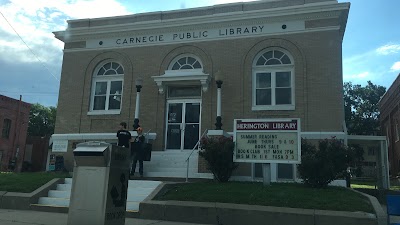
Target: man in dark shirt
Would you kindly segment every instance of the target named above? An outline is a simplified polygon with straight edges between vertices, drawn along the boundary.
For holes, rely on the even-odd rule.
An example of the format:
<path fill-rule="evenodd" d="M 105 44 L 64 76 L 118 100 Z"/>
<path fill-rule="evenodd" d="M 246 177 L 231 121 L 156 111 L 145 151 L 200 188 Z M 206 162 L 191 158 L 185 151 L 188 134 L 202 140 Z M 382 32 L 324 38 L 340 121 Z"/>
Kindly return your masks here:
<path fill-rule="evenodd" d="M 121 122 L 119 128 L 119 129 L 117 133 L 118 141 L 118 146 L 122 146 L 126 148 L 129 148 L 129 145 L 131 137 L 131 133 L 127 130 L 126 131 L 127 124 L 125 122 Z"/>

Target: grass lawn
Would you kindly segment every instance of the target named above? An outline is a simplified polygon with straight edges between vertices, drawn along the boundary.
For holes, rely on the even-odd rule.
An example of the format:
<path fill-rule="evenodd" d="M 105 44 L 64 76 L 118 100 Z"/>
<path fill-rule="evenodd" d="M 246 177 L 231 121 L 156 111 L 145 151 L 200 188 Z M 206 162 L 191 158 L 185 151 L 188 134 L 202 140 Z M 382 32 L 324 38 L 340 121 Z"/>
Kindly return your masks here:
<path fill-rule="evenodd" d="M 364 181 L 352 180 L 351 182 L 351 186 L 352 188 L 365 189 L 377 189 L 376 183 L 378 182 L 374 181 Z M 399 182 L 395 180 L 391 180 L 390 183 L 390 190 L 393 190 L 400 191 L 400 184 Z"/>
<path fill-rule="evenodd" d="M 62 173 L 44 172 L 30 173 L 26 172 L 22 173 L 16 173 L 0 172 L 0 191 L 17 192 L 30 193 L 54 178 L 61 178 L 70 177 L 68 173 Z"/>
<path fill-rule="evenodd" d="M 346 211 L 361 211 L 374 213 L 373 209 L 369 202 L 364 196 L 344 188 L 336 187 L 331 187 L 324 189 L 315 189 L 306 187 L 301 184 L 292 184 L 274 183 L 268 187 L 264 187 L 262 183 L 255 183 L 233 182 L 223 183 L 208 182 L 202 183 L 179 184 L 171 185 L 169 189 L 164 193 L 156 197 L 157 200 L 171 200 L 186 201 L 230 203 L 258 205 L 284 207 L 327 210 Z"/>

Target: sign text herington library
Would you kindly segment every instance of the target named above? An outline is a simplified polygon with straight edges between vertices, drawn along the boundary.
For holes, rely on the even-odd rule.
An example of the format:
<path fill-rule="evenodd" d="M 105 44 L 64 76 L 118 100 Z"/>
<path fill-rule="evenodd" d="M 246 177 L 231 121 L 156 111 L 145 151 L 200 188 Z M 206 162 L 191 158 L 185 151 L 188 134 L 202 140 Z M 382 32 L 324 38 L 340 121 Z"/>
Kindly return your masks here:
<path fill-rule="evenodd" d="M 300 163 L 301 156 L 300 119 L 276 119 L 272 120 L 248 119 L 235 119 L 234 124 L 235 129 L 234 136 L 235 145 L 234 158 L 234 162 L 274 163 Z"/>

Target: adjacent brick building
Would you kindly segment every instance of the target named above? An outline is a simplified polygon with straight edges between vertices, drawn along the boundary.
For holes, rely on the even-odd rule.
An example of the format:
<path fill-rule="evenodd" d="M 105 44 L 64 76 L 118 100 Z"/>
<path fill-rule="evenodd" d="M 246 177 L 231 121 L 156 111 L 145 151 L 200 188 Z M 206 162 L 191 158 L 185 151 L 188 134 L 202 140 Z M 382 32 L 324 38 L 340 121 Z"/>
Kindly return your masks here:
<path fill-rule="evenodd" d="M 0 143 L 0 165 L 1 171 L 5 171 L 9 170 L 20 171 L 22 166 L 24 156 L 27 133 L 29 118 L 29 114 L 31 105 L 25 102 L 1 95 L 0 96 L 0 126 L 1 130 Z M 15 161 L 16 163 L 15 168 L 13 167 Z"/>
<path fill-rule="evenodd" d="M 379 103 L 380 115 L 380 121 L 382 133 L 387 136 L 388 144 L 388 152 L 389 156 L 390 172 L 391 176 L 400 176 L 400 73 L 397 78 L 389 88 L 382 98 Z"/>
<path fill-rule="evenodd" d="M 278 0 L 228 4 L 199 8 L 172 11 L 148 13 L 106 18 L 74 20 L 69 21 L 66 31 L 55 32 L 55 36 L 65 43 L 55 134 L 114 133 L 120 121 L 127 121 L 131 129 L 134 116 L 137 92 L 135 82 L 139 78 L 144 79 L 140 96 L 140 125 L 158 134 L 153 146 L 155 151 L 191 150 L 205 129 L 214 129 L 217 108 L 216 99 L 217 93 L 216 80 L 222 80 L 222 128 L 226 131 L 233 131 L 233 120 L 240 118 L 300 118 L 302 132 L 343 132 L 344 116 L 342 62 L 342 44 L 350 3 L 339 3 L 335 0 Z M 64 154 L 67 168 L 72 169 L 73 163 L 71 150 L 74 143 L 70 137 L 68 144 L 68 152 Z M 254 167 L 244 166 L 236 173 L 240 176 L 254 176 Z"/>

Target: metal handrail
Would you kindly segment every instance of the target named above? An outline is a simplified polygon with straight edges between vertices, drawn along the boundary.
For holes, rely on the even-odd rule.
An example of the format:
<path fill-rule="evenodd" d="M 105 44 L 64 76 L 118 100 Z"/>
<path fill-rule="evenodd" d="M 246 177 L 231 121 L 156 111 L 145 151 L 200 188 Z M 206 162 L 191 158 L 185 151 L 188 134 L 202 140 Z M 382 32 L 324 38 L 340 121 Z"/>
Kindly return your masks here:
<path fill-rule="evenodd" d="M 191 152 L 186 160 L 187 164 L 187 171 L 186 178 L 186 182 L 188 182 L 189 170 L 189 160 L 194 151 L 198 146 L 199 145 L 201 140 L 204 136 L 208 130 L 209 129 L 206 129 L 201 136 L 194 147 L 193 148 Z"/>

